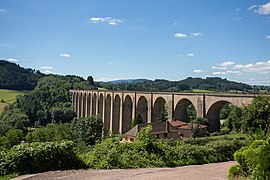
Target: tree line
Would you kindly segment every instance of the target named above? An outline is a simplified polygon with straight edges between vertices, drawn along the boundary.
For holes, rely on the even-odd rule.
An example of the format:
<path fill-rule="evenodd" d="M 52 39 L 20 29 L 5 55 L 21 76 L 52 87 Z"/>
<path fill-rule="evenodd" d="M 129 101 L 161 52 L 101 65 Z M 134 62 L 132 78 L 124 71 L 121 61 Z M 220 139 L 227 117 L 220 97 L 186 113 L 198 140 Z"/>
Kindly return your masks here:
<path fill-rule="evenodd" d="M 105 89 L 116 90 L 120 90 L 141 91 L 191 91 L 194 89 L 206 90 L 213 91 L 222 91 L 220 92 L 229 91 L 238 91 L 247 92 L 252 91 L 253 87 L 247 84 L 230 81 L 226 79 L 224 79 L 217 77 L 207 77 L 207 79 L 187 77 L 189 78 L 179 81 L 172 81 L 160 79 L 153 80 L 155 81 L 148 80 L 129 82 L 123 81 L 125 82 L 111 83 L 106 83 L 102 82 L 98 84 Z M 257 88 L 260 89 L 260 87 Z"/>

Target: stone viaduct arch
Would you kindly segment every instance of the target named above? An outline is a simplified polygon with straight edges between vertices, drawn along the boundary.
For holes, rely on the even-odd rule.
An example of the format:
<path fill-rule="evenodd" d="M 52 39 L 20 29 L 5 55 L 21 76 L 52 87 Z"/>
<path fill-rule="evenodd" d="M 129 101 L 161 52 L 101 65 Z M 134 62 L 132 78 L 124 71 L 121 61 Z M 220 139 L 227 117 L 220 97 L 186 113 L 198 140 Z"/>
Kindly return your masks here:
<path fill-rule="evenodd" d="M 255 95 L 239 94 L 216 94 L 208 93 L 210 94 L 192 93 L 168 92 L 152 92 L 130 91 L 117 91 L 95 90 L 70 90 L 73 106 L 78 118 L 94 115 L 100 115 L 104 124 L 104 130 L 114 133 L 126 133 L 131 127 L 132 121 L 139 113 L 145 123 L 149 123 L 157 121 L 164 108 L 168 108 L 168 120 L 170 121 L 174 119 L 185 121 L 187 120 L 187 107 L 192 104 L 195 108 L 197 117 L 205 117 L 209 119 L 209 126 L 208 131 L 213 132 L 218 131 L 220 127 L 219 117 L 219 113 L 224 104 L 229 103 L 238 106 L 243 106 L 247 105 L 251 102 Z"/>

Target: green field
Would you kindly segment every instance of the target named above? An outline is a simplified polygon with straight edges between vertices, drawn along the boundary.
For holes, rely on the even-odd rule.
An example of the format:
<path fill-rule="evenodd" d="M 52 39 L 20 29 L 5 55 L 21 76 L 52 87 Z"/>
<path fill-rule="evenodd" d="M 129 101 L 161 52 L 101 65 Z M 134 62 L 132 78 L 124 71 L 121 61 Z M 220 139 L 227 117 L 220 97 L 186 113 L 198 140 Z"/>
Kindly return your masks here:
<path fill-rule="evenodd" d="M 17 95 L 26 93 L 26 91 L 20 91 L 10 90 L 4 89 L 0 89 L 0 112 L 2 112 L 4 108 L 7 104 L 10 104 L 16 101 L 16 97 Z"/>
<path fill-rule="evenodd" d="M 215 91 L 206 90 L 198 89 L 192 89 L 192 92 L 197 93 L 210 93 Z"/>

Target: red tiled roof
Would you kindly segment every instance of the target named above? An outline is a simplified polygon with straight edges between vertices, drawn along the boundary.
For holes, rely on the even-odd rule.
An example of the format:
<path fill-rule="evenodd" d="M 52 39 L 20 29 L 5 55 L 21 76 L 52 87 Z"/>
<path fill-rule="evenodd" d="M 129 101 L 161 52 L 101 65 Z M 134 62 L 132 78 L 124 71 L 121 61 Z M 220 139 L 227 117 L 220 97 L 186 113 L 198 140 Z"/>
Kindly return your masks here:
<path fill-rule="evenodd" d="M 170 122 L 171 125 L 175 127 L 183 126 L 188 124 L 189 123 L 178 120 L 174 120 Z"/>

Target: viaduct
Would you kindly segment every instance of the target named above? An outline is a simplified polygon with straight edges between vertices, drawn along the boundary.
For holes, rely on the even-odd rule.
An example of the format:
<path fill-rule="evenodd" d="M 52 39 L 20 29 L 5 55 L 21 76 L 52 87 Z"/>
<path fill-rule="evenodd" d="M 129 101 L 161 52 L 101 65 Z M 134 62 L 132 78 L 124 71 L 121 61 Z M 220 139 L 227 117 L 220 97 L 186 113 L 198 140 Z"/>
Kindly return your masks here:
<path fill-rule="evenodd" d="M 132 121 L 135 118 L 136 114 L 140 114 L 144 122 L 147 123 L 156 122 L 166 106 L 168 107 L 168 120 L 170 121 L 174 119 L 185 121 L 187 120 L 187 108 L 192 103 L 196 110 L 197 117 L 206 117 L 209 121 L 209 132 L 214 132 L 220 130 L 219 112 L 226 103 L 230 103 L 237 106 L 243 106 L 247 105 L 251 102 L 255 95 L 239 94 L 218 94 L 208 93 L 204 94 L 200 93 L 165 92 L 152 92 L 130 91 L 118 91 L 96 90 L 70 90 L 73 106 L 78 118 L 99 114 L 102 117 L 104 125 L 104 129 L 115 134 L 120 133 L 124 133 L 130 130 Z"/>

